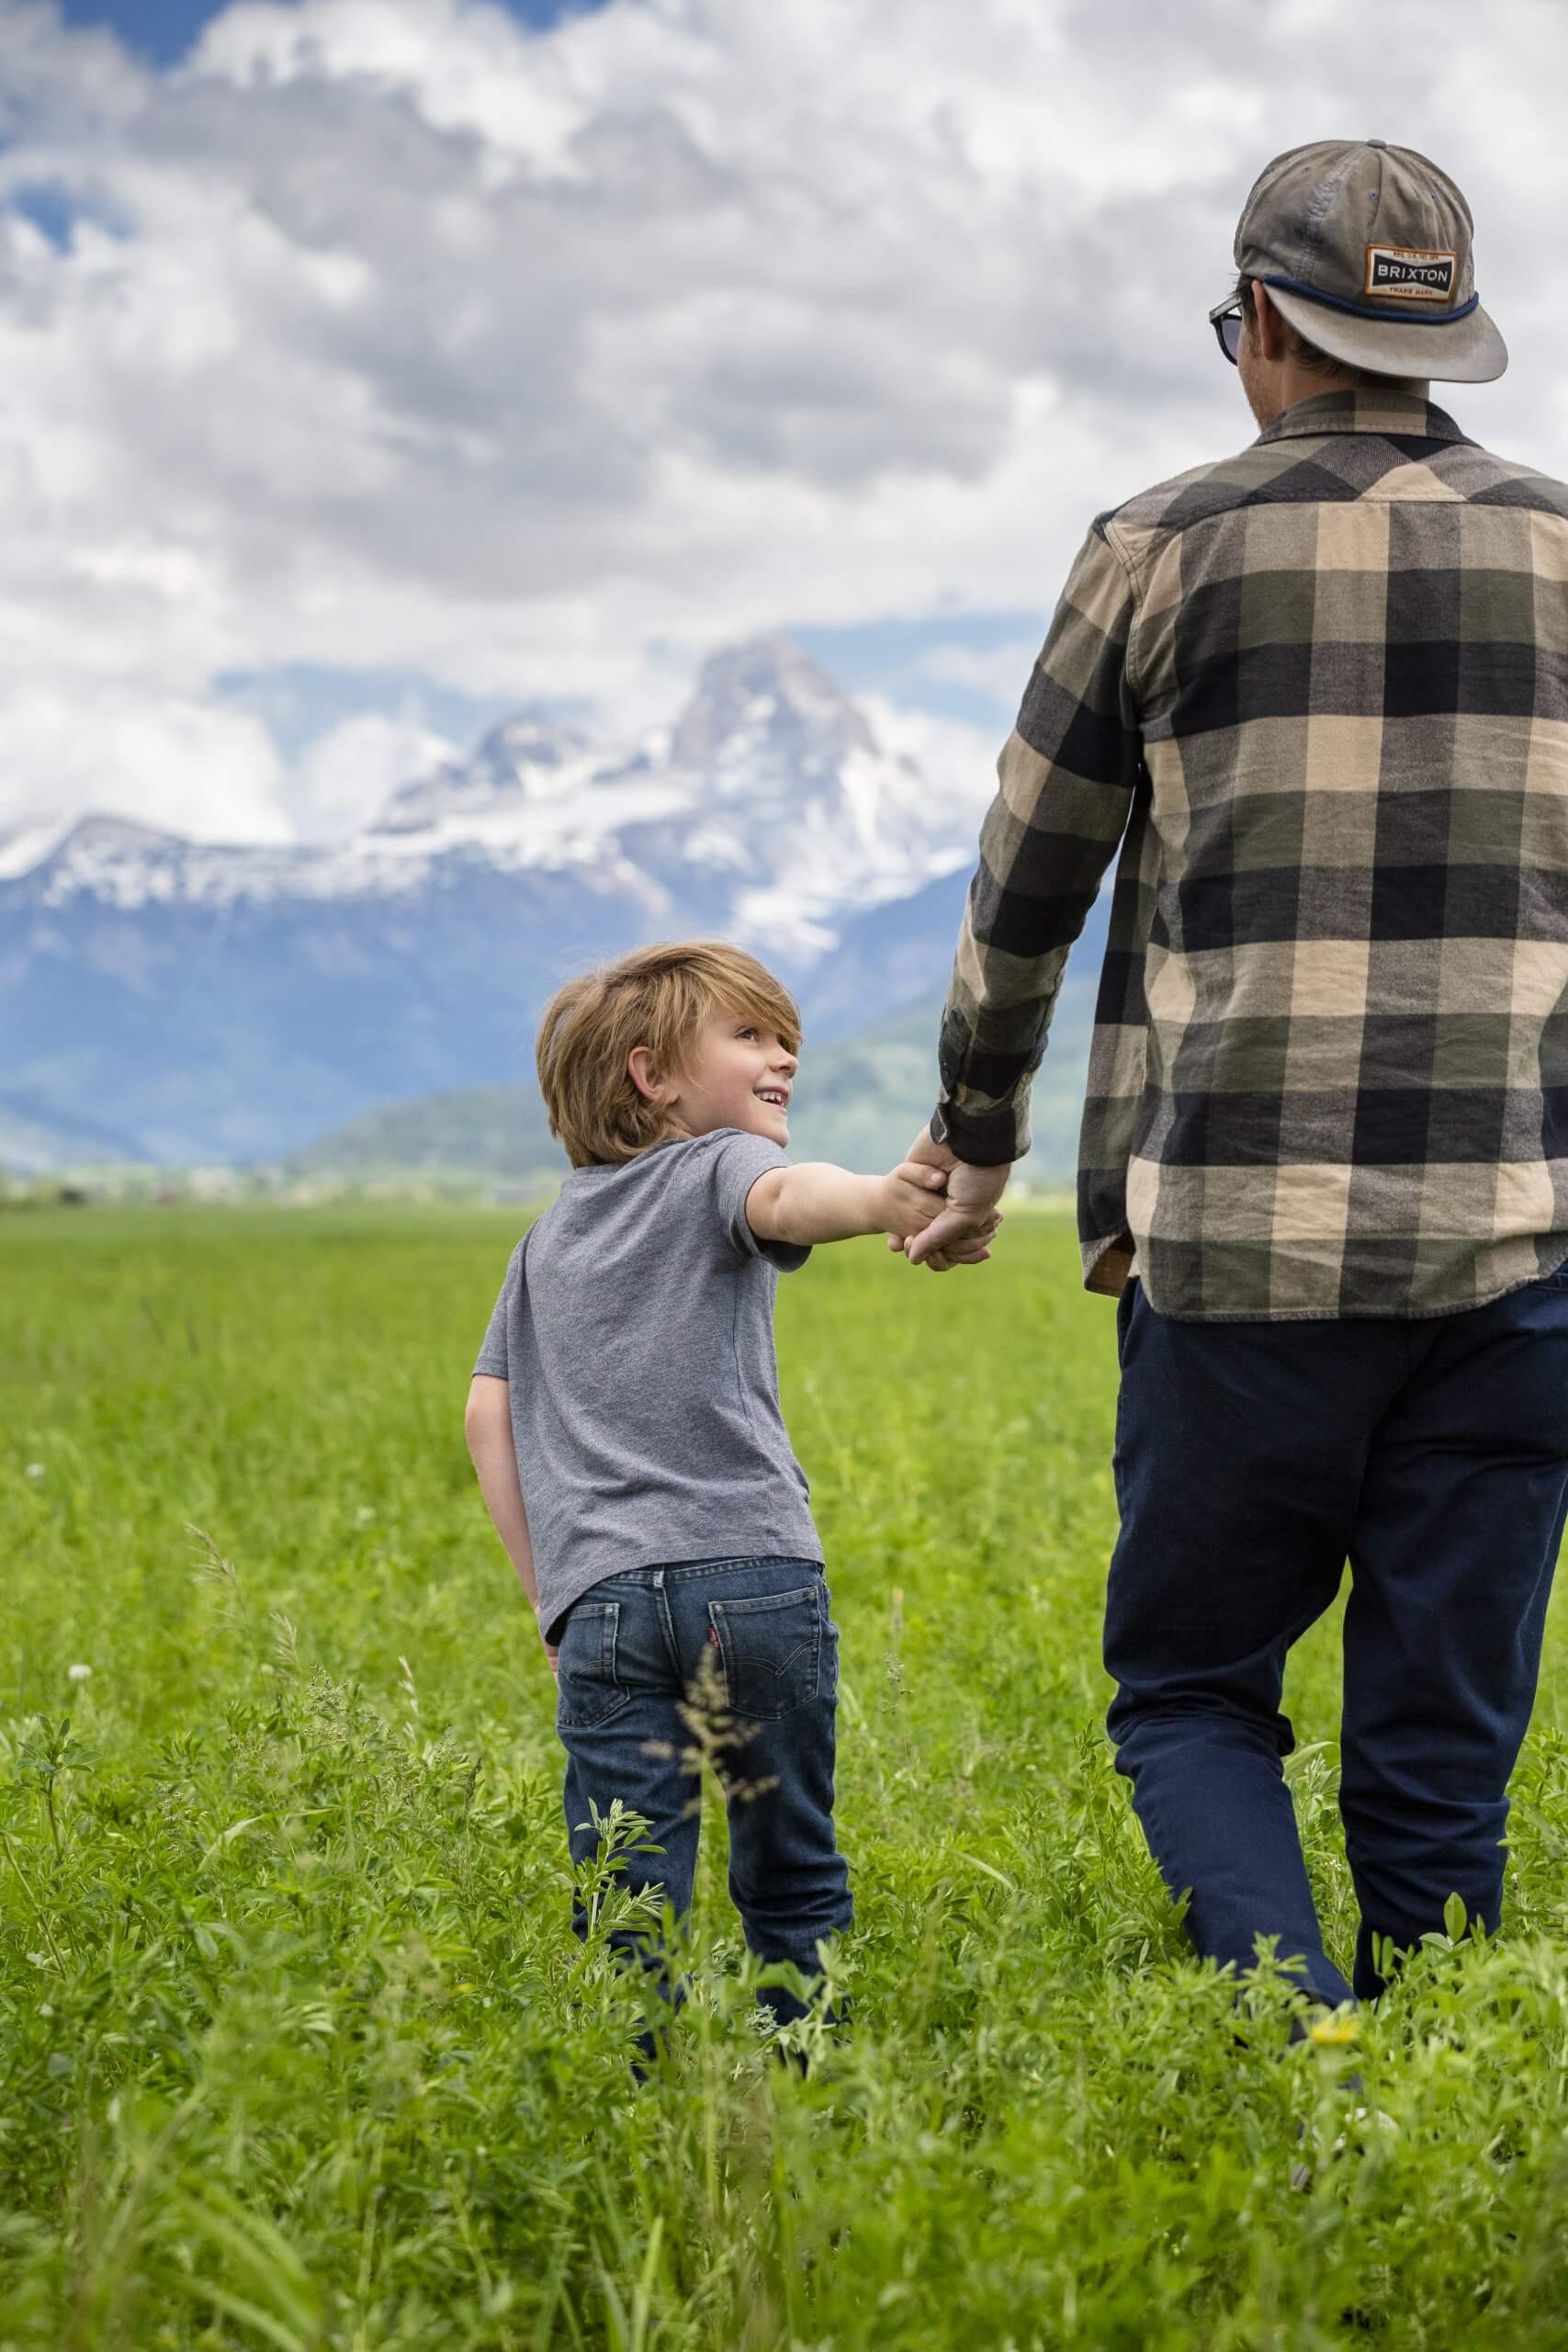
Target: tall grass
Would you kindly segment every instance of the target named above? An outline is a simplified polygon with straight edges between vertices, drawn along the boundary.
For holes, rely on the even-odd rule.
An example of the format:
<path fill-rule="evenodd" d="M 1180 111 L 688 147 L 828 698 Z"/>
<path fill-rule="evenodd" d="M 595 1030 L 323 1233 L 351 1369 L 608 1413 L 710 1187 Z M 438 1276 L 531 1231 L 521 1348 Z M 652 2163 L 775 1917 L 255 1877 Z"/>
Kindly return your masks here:
<path fill-rule="evenodd" d="M 1539 1724 L 1517 1778 L 1509 1934 L 1495 1944 L 1438 1939 L 1353 2040 L 1288 2041 L 1281 1992 L 1265 1968 L 1243 1996 L 1192 1962 L 1129 1815 L 1099 1731 L 1098 1600 L 1114 1517 L 1108 1466 L 1114 1363 L 1109 1309 L 1080 1295 L 1066 1227 L 1015 1218 L 986 1272 L 932 1282 L 864 1246 L 821 1252 L 781 1294 L 786 1403 L 815 1489 L 844 1638 L 840 1812 L 860 1914 L 841 1960 L 855 2021 L 803 2078 L 765 2049 L 723 1879 L 722 1821 L 710 1806 L 691 1949 L 693 1994 L 671 2064 L 638 2091 L 626 2064 L 635 2010 L 603 1951 L 621 1908 L 613 1849 L 599 1862 L 589 1948 L 572 1939 L 547 1674 L 474 1490 L 458 1429 L 467 1374 L 513 1235 L 504 1218 L 392 1213 L 32 1218 L 0 1235 L 0 2346 L 116 2352 L 158 2347 L 615 2347 L 615 2352 L 850 2352 L 850 2347 L 1529 2346 L 1568 2343 L 1568 1750 L 1558 1730 L 1566 1659 L 1553 1630 Z M 1335 1629 L 1323 1626 L 1298 1657 L 1289 1700 L 1303 1746 L 1291 1766 L 1315 1883 L 1343 1953 L 1353 1924 L 1334 1818 Z"/>

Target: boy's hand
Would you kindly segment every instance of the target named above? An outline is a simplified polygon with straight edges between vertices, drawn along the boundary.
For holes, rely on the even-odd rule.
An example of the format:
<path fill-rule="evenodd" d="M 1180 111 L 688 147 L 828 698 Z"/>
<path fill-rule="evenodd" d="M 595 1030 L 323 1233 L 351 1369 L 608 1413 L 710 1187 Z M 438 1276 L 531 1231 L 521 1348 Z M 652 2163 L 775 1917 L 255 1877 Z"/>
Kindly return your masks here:
<path fill-rule="evenodd" d="M 923 1231 L 943 1209 L 947 1174 L 942 1169 L 907 1161 L 878 1181 L 875 1189 L 876 1215 L 881 1228 L 897 1244 Z"/>
<path fill-rule="evenodd" d="M 558 1646 L 544 1640 L 541 1634 L 542 1645 L 553 1678 L 558 1688 Z"/>

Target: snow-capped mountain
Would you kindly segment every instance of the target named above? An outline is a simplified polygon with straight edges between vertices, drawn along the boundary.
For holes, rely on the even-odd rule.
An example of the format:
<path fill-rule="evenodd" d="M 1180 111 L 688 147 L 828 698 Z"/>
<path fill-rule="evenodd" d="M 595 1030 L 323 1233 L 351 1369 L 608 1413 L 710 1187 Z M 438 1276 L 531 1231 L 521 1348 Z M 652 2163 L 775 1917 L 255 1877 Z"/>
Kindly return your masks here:
<path fill-rule="evenodd" d="M 658 913 L 681 914 L 694 907 L 799 964 L 831 944 L 836 915 L 910 891 L 969 854 L 976 803 L 948 807 L 908 759 L 882 751 L 858 707 L 788 639 L 757 639 L 711 656 L 677 725 L 630 748 L 597 743 L 541 708 L 527 708 L 489 733 L 469 760 L 448 763 L 397 790 L 371 826 L 341 842 L 280 847 L 197 843 L 118 818 L 86 818 L 58 837 L 34 835 L 39 852 L 28 868 L 51 908 L 85 893 L 118 907 L 407 896 L 423 890 L 447 861 L 515 873 L 576 873 L 596 891 L 623 890 Z M 0 843 L 0 875 L 17 869 Z"/>
<path fill-rule="evenodd" d="M 0 1029 L 7 1081 L 77 1121 L 85 1114 L 161 1159 L 273 1157 L 372 1103 L 435 1089 L 525 1076 L 533 1017 L 566 971 L 648 938 L 705 930 L 743 939 L 800 983 L 868 909 L 888 908 L 970 861 L 987 777 L 958 799 L 879 744 L 863 713 L 790 640 L 772 637 L 715 653 L 674 727 L 631 744 L 596 741 L 542 707 L 526 707 L 486 736 L 472 756 L 406 783 L 366 829 L 338 842 L 280 846 L 199 843 L 115 817 L 0 840 Z"/>

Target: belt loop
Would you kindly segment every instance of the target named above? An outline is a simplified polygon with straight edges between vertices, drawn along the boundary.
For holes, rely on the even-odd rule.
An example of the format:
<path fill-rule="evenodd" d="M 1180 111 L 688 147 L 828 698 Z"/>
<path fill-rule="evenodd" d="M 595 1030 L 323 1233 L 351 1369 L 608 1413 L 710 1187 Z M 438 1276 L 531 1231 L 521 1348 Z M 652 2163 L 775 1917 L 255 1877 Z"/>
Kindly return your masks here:
<path fill-rule="evenodd" d="M 654 1570 L 653 1582 L 654 1589 L 663 1590 L 665 1580 L 665 1569 L 660 1566 Z"/>

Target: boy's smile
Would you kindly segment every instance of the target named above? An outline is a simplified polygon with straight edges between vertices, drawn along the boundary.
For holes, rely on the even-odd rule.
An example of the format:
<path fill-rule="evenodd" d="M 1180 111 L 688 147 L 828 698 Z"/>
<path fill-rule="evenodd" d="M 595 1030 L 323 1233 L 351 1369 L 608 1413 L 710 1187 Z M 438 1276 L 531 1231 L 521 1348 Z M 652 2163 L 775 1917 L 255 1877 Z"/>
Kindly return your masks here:
<path fill-rule="evenodd" d="M 705 1023 L 692 1051 L 689 1069 L 672 1082 L 669 1106 L 686 1132 L 694 1136 L 730 1127 L 751 1133 L 785 1147 L 788 1141 L 788 1113 L 798 1059 L 772 1028 L 745 1013 L 716 1012 Z"/>

